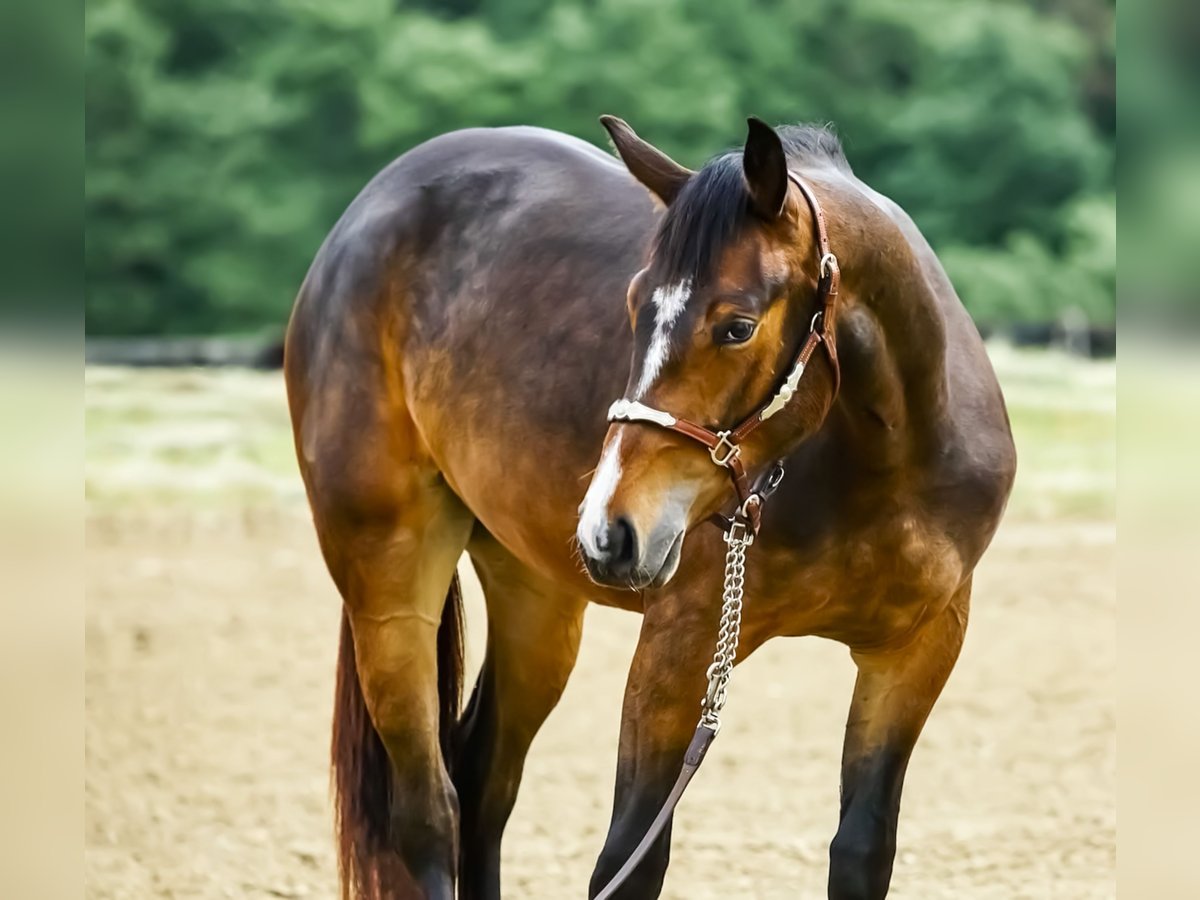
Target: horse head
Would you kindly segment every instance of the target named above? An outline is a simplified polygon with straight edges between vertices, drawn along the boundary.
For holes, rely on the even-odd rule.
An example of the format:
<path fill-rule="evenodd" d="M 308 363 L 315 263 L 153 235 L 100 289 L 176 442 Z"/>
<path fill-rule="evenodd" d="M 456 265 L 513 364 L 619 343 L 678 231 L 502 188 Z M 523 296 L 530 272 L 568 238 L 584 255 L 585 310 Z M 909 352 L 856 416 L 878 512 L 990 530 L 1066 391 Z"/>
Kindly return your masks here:
<path fill-rule="evenodd" d="M 790 171 L 784 136 L 752 117 L 744 149 L 719 155 L 693 173 L 639 137 L 619 118 L 602 118 L 628 170 L 665 208 L 645 267 L 630 280 L 626 300 L 635 345 L 626 393 L 613 408 L 599 462 L 580 508 L 577 536 L 588 573 L 597 583 L 634 588 L 662 586 L 676 573 L 685 532 L 729 503 L 731 471 L 740 504 L 746 502 L 750 475 L 790 452 L 820 426 L 832 402 L 837 380 L 831 309 L 826 308 L 830 277 L 836 278 L 836 258 L 820 250 L 827 241 L 821 210 L 810 188 Z M 826 343 L 825 363 L 799 383 L 815 343 Z"/>

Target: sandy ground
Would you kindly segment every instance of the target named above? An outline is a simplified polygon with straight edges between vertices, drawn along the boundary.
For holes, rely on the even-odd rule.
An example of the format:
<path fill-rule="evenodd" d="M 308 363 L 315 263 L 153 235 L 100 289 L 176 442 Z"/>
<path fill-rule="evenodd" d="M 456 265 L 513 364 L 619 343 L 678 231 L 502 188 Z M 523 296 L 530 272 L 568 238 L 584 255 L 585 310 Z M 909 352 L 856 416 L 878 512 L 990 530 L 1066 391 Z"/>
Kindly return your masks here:
<path fill-rule="evenodd" d="M 94 513 L 88 522 L 86 863 L 89 897 L 334 897 L 336 890 L 330 835 L 326 758 L 339 607 L 304 514 L 295 508 L 275 513 Z M 1086 898 L 1115 896 L 1115 614 L 1113 525 L 1028 523 L 1006 526 L 978 573 L 971 627 L 962 658 L 913 758 L 907 784 L 892 898 Z M 773 641 L 736 673 L 722 734 L 678 814 L 665 897 L 824 897 L 826 848 L 836 826 L 838 748 L 854 670 L 843 647 L 810 639 Z M 505 894 L 519 898 L 582 898 L 609 816 L 621 692 L 639 621 L 629 613 L 591 609 L 579 665 L 563 700 L 535 742 L 505 845 Z M 482 611 L 474 588 L 468 604 L 472 658 L 478 660 Z"/>

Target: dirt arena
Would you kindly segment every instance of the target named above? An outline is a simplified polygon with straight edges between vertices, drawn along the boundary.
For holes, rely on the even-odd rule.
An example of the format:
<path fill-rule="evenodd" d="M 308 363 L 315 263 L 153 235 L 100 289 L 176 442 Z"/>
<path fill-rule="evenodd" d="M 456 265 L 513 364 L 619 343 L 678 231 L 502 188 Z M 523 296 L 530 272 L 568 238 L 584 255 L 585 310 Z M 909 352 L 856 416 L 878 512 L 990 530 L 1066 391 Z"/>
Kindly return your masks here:
<path fill-rule="evenodd" d="M 336 897 L 327 785 L 327 746 L 339 609 L 294 480 L 283 462 L 288 450 L 276 376 L 235 383 L 156 383 L 143 377 L 89 372 L 86 823 L 87 895 L 94 897 Z M 1115 532 L 1106 497 L 1087 499 L 1108 460 L 1076 466 L 1073 482 L 1055 465 L 1071 440 L 1086 457 L 1097 422 L 1063 425 L 1081 407 L 1107 422 L 1107 395 L 1041 384 L 1036 372 L 1013 387 L 1031 411 L 1013 422 L 1038 439 L 1027 486 L 977 576 L 971 626 L 963 655 L 914 755 L 907 782 L 892 898 L 1098 898 L 1115 896 Z M 827 848 L 837 823 L 838 752 L 854 669 L 843 647 L 815 639 L 773 641 L 736 671 L 721 736 L 678 813 L 665 898 L 823 898 Z M 639 622 L 633 615 L 594 607 L 589 613 L 580 661 L 565 696 L 534 744 L 504 848 L 506 897 L 583 897 L 610 811 L 621 693 Z M 480 659 L 482 611 L 472 577 L 468 594 L 470 662 Z M 1075 491 L 1052 509 L 1043 509 L 1039 480 L 1057 478 Z M 271 414 L 232 422 L 227 411 L 261 401 Z M 238 460 L 224 453 L 232 435 L 250 449 Z M 231 502 L 217 487 L 232 481 L 244 502 Z M 242 484 L 248 458 L 262 477 Z"/>

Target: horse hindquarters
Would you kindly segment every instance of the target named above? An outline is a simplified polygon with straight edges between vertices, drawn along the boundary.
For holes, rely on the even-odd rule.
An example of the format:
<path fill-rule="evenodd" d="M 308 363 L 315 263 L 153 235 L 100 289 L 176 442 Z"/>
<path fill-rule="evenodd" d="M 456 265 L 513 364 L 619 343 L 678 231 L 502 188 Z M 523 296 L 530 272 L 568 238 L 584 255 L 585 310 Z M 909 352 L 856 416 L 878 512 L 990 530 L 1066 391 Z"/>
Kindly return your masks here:
<path fill-rule="evenodd" d="M 458 597 L 455 568 L 471 526 L 471 519 L 452 496 L 412 503 L 405 515 L 372 524 L 358 523 L 349 535 L 334 537 L 318 512 L 323 549 L 344 598 L 344 619 L 334 723 L 333 766 L 343 895 L 363 900 L 417 897 L 452 900 L 458 851 L 457 800 L 448 769 L 449 738 L 457 717 L 462 662 L 458 633 Z"/>
<path fill-rule="evenodd" d="M 289 335 L 285 366 L 298 455 L 323 555 L 343 601 L 344 617 L 333 756 L 343 896 L 367 900 L 415 897 L 453 899 L 458 849 L 457 801 L 442 746 L 457 714 L 456 684 L 462 676 L 454 638 L 457 628 L 455 571 L 475 520 L 444 482 L 405 406 L 394 344 L 376 345 L 369 329 L 343 328 L 335 342 L 314 339 L 322 326 L 317 294 L 309 294 L 298 307 Z"/>

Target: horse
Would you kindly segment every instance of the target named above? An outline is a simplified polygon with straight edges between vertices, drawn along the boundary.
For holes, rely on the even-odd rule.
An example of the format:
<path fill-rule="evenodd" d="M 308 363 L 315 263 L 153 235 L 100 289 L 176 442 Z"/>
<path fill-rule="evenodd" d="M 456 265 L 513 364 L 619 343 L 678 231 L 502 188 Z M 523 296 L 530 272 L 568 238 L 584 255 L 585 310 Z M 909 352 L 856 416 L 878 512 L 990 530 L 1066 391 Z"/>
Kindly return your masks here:
<path fill-rule="evenodd" d="M 733 504 L 728 454 L 751 484 L 778 461 L 788 473 L 761 511 L 745 568 L 740 660 L 772 637 L 817 635 L 846 644 L 857 669 L 844 740 L 839 824 L 829 848 L 828 895 L 836 900 L 883 898 L 891 880 L 902 786 L 911 752 L 958 656 L 966 629 L 973 572 L 999 524 L 1015 475 L 1016 455 L 1003 398 L 982 341 L 931 247 L 902 208 L 858 180 L 830 128 L 750 121 L 746 143 L 690 171 L 611 116 L 602 118 L 617 156 L 571 136 L 531 127 L 462 130 L 421 143 L 384 168 L 353 201 L 320 248 L 297 296 L 286 339 L 285 376 L 297 455 L 323 558 L 343 601 L 332 741 L 332 771 L 340 879 L 346 897 L 499 898 L 502 833 L 516 798 L 527 750 L 571 675 L 589 602 L 642 613 L 625 694 L 611 822 L 589 885 L 590 898 L 602 892 L 664 807 L 696 726 L 720 619 L 723 533 L 707 523 Z M 480 578 L 487 609 L 486 656 L 465 709 L 458 560 L 465 551 Z M 669 858 L 670 822 L 612 896 L 650 899 L 660 895 Z M 787 401 L 732 450 L 709 451 L 664 421 L 697 422 L 697 431 L 718 436 L 785 392 Z M 818 307 L 833 265 L 841 274 L 836 310 Z M 794 379 L 798 350 L 816 334 L 818 347 Z"/>

